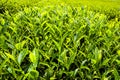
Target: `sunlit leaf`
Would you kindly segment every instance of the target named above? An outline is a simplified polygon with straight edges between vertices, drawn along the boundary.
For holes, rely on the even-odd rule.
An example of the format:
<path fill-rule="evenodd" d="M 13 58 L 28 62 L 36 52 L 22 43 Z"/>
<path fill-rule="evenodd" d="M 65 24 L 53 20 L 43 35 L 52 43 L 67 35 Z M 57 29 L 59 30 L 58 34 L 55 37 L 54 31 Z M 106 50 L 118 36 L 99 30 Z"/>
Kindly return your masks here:
<path fill-rule="evenodd" d="M 105 59 L 102 63 L 102 65 L 107 65 L 110 60 L 111 59 Z"/>
<path fill-rule="evenodd" d="M 118 50 L 117 53 L 120 57 L 120 50 Z"/>
<path fill-rule="evenodd" d="M 31 51 L 29 55 L 30 61 L 34 63 L 36 61 L 36 57 Z"/>
<path fill-rule="evenodd" d="M 28 53 L 28 51 L 29 50 L 26 49 L 22 50 L 19 54 L 17 59 L 19 64 L 21 65 L 22 62 Z"/>
<path fill-rule="evenodd" d="M 22 49 L 26 42 L 27 41 L 23 41 L 19 43 L 18 43 L 15 45 L 16 49 L 20 50 L 21 49 Z"/>
<path fill-rule="evenodd" d="M 14 56 L 9 53 L 4 53 L 8 56 L 7 57 L 11 59 L 15 62 L 16 62 L 16 60 Z"/>

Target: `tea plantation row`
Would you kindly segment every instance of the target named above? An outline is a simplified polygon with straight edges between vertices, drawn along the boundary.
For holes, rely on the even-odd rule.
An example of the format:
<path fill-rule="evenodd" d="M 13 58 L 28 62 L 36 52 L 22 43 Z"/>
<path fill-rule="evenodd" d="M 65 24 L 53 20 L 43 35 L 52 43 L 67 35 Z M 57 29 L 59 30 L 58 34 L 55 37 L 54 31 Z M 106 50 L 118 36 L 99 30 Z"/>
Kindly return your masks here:
<path fill-rule="evenodd" d="M 54 80 L 56 79 L 71 80 L 119 80 L 120 78 L 120 24 L 119 17 L 116 16 L 113 20 L 109 20 L 109 17 L 103 13 L 92 11 L 85 7 L 75 7 L 67 5 L 61 5 L 53 5 L 41 7 L 33 7 L 35 6 L 24 7 L 19 11 L 15 13 L 11 13 L 10 11 L 6 11 L 2 14 L 0 14 L 0 79 L 3 80 L 15 80 L 13 79 L 20 80 Z"/>

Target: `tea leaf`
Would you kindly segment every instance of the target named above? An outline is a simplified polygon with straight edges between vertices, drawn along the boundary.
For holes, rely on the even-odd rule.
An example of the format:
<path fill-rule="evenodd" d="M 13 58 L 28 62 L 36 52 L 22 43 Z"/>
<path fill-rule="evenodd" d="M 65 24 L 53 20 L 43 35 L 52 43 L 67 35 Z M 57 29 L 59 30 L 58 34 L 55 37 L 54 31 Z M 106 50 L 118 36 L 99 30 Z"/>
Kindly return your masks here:
<path fill-rule="evenodd" d="M 22 42 L 15 44 L 16 49 L 21 50 L 26 42 L 27 41 L 22 41 Z"/>
<path fill-rule="evenodd" d="M 19 54 L 17 59 L 19 64 L 20 66 L 22 62 L 28 53 L 28 50 L 27 49 L 23 49 Z"/>
<path fill-rule="evenodd" d="M 114 68 L 113 70 L 113 74 L 115 78 L 115 80 L 119 80 L 120 78 L 120 76 L 117 70 Z"/>
<path fill-rule="evenodd" d="M 9 53 L 5 53 L 7 57 L 14 61 L 16 64 L 16 60 L 14 56 Z"/>

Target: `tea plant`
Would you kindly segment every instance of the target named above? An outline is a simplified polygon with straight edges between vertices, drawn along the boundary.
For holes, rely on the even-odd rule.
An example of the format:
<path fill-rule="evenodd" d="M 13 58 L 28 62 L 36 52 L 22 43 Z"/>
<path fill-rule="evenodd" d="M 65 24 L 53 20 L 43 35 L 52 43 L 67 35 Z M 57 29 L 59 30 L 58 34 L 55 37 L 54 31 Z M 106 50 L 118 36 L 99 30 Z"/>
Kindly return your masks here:
<path fill-rule="evenodd" d="M 117 17 L 115 20 L 111 21 L 108 20 L 108 16 L 104 14 L 97 12 L 92 11 L 82 7 L 76 7 L 61 5 L 52 6 L 40 7 L 25 7 L 20 11 L 14 14 L 10 14 L 9 10 L 4 12 L 6 13 L 0 15 L 0 79 L 5 80 L 11 79 L 24 80 L 28 79 L 29 80 L 36 80 L 40 79 L 45 80 L 53 80 L 57 79 L 74 80 L 74 79 L 79 80 L 85 79 L 92 80 L 96 79 L 99 80 L 113 80 L 111 79 L 119 80 L 120 76 L 119 77 L 120 69 L 119 71 L 120 65 L 120 23 Z"/>

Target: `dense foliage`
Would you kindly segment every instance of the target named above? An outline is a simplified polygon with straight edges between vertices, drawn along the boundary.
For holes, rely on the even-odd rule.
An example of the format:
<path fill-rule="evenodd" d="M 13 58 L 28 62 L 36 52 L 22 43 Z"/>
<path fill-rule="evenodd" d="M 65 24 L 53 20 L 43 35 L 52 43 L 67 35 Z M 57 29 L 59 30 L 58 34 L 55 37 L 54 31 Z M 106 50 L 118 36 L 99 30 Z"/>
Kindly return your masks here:
<path fill-rule="evenodd" d="M 9 11 L 4 11 L 4 14 L 0 14 L 0 80 L 12 80 L 16 79 L 19 80 L 39 80 L 37 79 L 44 80 L 53 80 L 57 79 L 70 80 L 95 80 L 93 79 L 102 80 L 119 80 L 120 78 L 120 41 L 120 22 L 117 16 L 111 20 L 109 20 L 109 16 L 104 14 L 104 13 L 92 11 L 86 7 L 77 7 L 62 5 L 53 5 L 55 6 L 49 5 L 51 6 L 37 7 L 24 7 L 20 10 L 13 14 Z"/>

